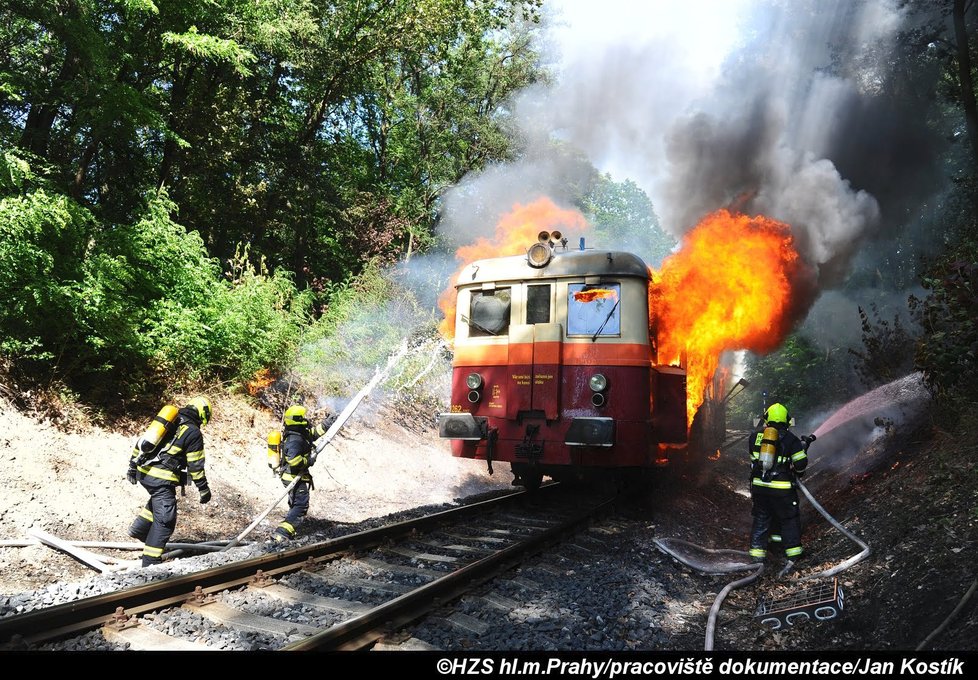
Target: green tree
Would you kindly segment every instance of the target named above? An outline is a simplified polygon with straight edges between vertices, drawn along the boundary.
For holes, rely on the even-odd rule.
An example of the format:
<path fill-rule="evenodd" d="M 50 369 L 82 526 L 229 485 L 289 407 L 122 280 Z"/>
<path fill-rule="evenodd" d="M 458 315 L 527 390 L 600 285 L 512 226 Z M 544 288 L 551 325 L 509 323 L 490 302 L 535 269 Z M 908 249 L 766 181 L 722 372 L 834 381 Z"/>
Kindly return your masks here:
<path fill-rule="evenodd" d="M 591 190 L 583 201 L 583 209 L 595 226 L 595 234 L 604 244 L 630 250 L 642 256 L 650 266 L 656 269 L 677 244 L 675 239 L 662 230 L 652 203 L 646 193 L 631 180 L 615 182 L 608 173 L 596 176 Z"/>

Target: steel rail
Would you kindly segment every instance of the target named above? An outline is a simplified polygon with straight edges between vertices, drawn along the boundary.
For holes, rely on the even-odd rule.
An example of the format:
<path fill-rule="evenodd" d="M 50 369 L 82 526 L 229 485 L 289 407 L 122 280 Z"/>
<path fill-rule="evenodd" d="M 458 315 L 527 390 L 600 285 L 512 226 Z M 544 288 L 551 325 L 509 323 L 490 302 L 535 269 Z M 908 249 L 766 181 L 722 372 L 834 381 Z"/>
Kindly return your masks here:
<path fill-rule="evenodd" d="M 495 576 L 509 569 L 589 520 L 615 503 L 619 499 L 611 497 L 560 524 L 532 535 L 517 543 L 460 568 L 434 581 L 378 606 L 367 612 L 327 629 L 320 633 L 284 646 L 280 651 L 299 651 L 358 650 L 367 647 L 385 634 L 422 616 L 432 609 L 465 593 Z"/>
<path fill-rule="evenodd" d="M 96 628 L 117 618 L 116 612 L 121 606 L 126 616 L 139 614 L 184 602 L 192 598 L 195 592 L 207 594 L 246 584 L 260 571 L 267 576 L 289 573 L 317 563 L 335 559 L 348 552 L 375 547 L 388 540 L 431 529 L 439 525 L 472 515 L 482 514 L 531 497 L 524 491 L 518 491 L 499 497 L 340 537 L 323 542 L 235 562 L 225 565 L 36 610 L 23 614 L 0 618 L 0 644 L 10 642 L 16 638 L 30 644 L 52 640 Z M 560 484 L 547 484 L 535 493 L 548 495 L 559 492 Z"/>

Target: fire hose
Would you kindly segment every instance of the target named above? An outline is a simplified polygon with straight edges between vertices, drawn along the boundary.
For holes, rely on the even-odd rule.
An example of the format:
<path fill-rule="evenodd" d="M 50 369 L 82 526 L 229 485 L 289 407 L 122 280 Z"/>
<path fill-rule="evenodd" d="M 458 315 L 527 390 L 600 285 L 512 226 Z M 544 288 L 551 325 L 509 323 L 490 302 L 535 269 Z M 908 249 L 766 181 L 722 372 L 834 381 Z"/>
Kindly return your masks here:
<path fill-rule="evenodd" d="M 386 377 L 395 364 L 402 358 L 407 351 L 407 344 L 406 340 L 401 343 L 399 351 L 390 357 L 386 366 L 383 370 L 378 368 L 370 381 L 352 398 L 326 432 L 315 443 L 310 457 L 309 468 L 315 463 L 316 459 L 346 422 L 369 392 Z M 280 496 L 242 532 L 223 547 L 220 552 L 227 551 L 248 535 L 292 490 L 301 479 L 303 475 L 297 475 Z"/>
<path fill-rule="evenodd" d="M 870 554 L 870 546 L 846 529 L 817 502 L 804 484 L 797 480 L 798 486 L 812 505 L 837 529 L 862 548 L 861 552 L 836 566 L 802 578 L 799 582 L 832 576 L 845 570 L 862 560 Z M 731 591 L 746 586 L 758 580 L 765 570 L 762 562 L 752 574 L 734 581 L 725 586 L 717 596 L 709 612 L 704 647 L 704 651 L 713 651 L 714 637 L 716 626 L 716 619 L 723 601 Z M 726 573 L 753 568 L 752 564 L 729 565 L 709 572 L 700 566 L 689 561 L 670 547 L 663 541 L 657 539 L 653 542 L 662 550 L 689 566 L 702 572 L 713 573 Z M 738 551 L 717 551 L 693 546 L 709 553 L 732 552 Z M 791 563 L 780 574 L 787 573 Z M 684 541 L 671 541 L 693 545 Z"/>

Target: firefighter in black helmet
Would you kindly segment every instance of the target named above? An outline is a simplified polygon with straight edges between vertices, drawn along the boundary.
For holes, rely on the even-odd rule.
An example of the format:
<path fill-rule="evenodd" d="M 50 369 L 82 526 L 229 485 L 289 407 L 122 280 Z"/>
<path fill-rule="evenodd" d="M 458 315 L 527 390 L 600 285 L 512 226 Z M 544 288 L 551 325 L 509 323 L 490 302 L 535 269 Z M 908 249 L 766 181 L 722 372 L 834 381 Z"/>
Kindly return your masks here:
<path fill-rule="evenodd" d="M 283 417 L 284 430 L 281 441 L 281 458 L 280 465 L 276 472 L 281 474 L 281 479 L 284 485 L 288 486 L 298 477 L 298 481 L 288 494 L 289 510 L 285 518 L 277 527 L 273 537 L 278 543 L 294 538 L 298 527 L 308 511 L 310 502 L 310 489 L 315 487 L 309 470 L 311 464 L 310 457 L 313 447 L 313 442 L 325 434 L 335 417 L 329 416 L 319 425 L 313 426 L 308 422 L 306 408 L 300 405 L 293 405 L 286 410 Z"/>
<path fill-rule="evenodd" d="M 748 439 L 751 464 L 751 488 L 753 524 L 751 532 L 749 554 L 755 562 L 763 562 L 767 555 L 768 542 L 779 538 L 788 562 L 787 568 L 802 556 L 800 519 L 796 479 L 801 476 L 807 466 L 807 446 L 813 439 L 805 438 L 804 442 L 788 429 L 790 420 L 787 407 L 780 403 L 774 403 L 765 411 L 765 421 Z"/>
<path fill-rule="evenodd" d="M 167 542 L 175 530 L 177 514 L 176 501 L 176 488 L 185 486 L 188 474 L 198 489 L 202 505 L 210 501 L 211 494 L 205 474 L 205 461 L 204 444 L 201 428 L 213 417 L 209 399 L 201 396 L 191 399 L 189 403 L 178 411 L 177 424 L 171 438 L 163 440 L 155 453 L 147 460 L 139 459 L 139 445 L 134 450 L 127 477 L 133 483 L 140 482 L 150 495 L 149 501 L 130 526 L 129 535 L 145 542 L 142 558 L 142 566 L 160 563 L 162 554 Z"/>

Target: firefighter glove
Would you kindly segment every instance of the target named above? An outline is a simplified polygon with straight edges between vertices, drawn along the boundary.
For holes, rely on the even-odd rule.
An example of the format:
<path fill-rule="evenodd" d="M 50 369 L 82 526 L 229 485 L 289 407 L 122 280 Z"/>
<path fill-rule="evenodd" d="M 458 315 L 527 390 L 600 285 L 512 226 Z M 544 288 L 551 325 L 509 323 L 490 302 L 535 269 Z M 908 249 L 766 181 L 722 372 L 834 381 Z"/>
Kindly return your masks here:
<path fill-rule="evenodd" d="M 200 496 L 200 503 L 204 504 L 208 503 L 211 499 L 211 492 L 208 486 L 204 486 L 199 488 Z"/>
<path fill-rule="evenodd" d="M 126 478 L 128 482 L 135 485 L 137 482 L 138 477 L 137 474 L 137 469 L 135 465 L 130 465 L 127 472 Z"/>

